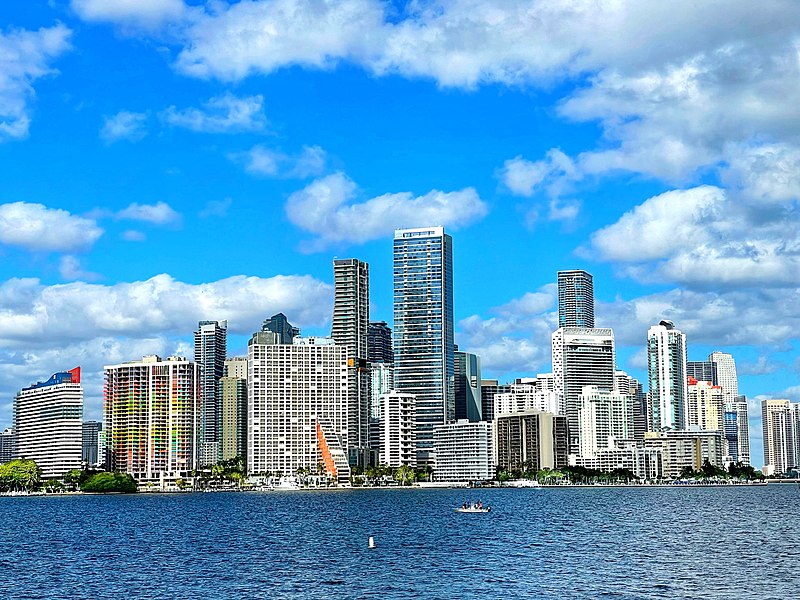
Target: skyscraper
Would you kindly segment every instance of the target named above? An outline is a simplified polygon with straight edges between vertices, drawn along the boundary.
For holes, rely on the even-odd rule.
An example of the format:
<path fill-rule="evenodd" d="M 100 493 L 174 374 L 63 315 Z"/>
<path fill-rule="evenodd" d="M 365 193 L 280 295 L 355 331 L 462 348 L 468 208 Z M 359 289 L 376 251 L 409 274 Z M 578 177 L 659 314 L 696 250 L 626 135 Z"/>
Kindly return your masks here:
<path fill-rule="evenodd" d="M 198 329 L 194 334 L 194 358 L 198 369 L 201 411 L 199 457 L 200 466 L 215 464 L 219 458 L 220 399 L 219 394 L 219 380 L 223 375 L 227 344 L 227 321 L 199 321 Z"/>
<path fill-rule="evenodd" d="M 265 336 L 258 331 L 248 343 L 249 376 L 248 381 L 248 428 L 247 471 L 252 474 L 267 473 L 292 477 L 299 468 L 317 472 L 321 465 L 330 477 L 343 483 L 349 481 L 350 469 L 347 458 L 347 360 L 345 347 L 338 346 L 329 338 L 294 338 L 292 344 L 276 344 L 274 336 Z"/>
<path fill-rule="evenodd" d="M 558 288 L 558 327 L 595 328 L 594 309 L 593 276 L 584 270 L 567 270 L 558 272 L 557 278 Z"/>
<path fill-rule="evenodd" d="M 601 389 L 614 390 L 615 362 L 615 350 L 613 330 L 606 328 L 581 328 L 567 327 L 557 329 L 552 335 L 553 374 L 556 394 L 561 397 L 562 407 L 559 413 L 566 415 L 569 432 L 570 452 L 577 453 L 579 444 L 578 427 L 580 396 L 585 386 L 596 386 Z"/>
<path fill-rule="evenodd" d="M 454 373 L 452 239 L 441 227 L 396 230 L 393 245 L 395 387 L 400 391 L 416 395 L 418 464 L 422 466 L 433 464 L 433 427 L 454 419 L 455 414 L 453 381 Z"/>
<path fill-rule="evenodd" d="M 16 459 L 16 454 L 14 440 L 14 432 L 13 428 L 5 428 L 0 434 L 0 464 Z"/>
<path fill-rule="evenodd" d="M 368 351 L 367 360 L 371 363 L 394 363 L 394 357 L 392 343 L 392 331 L 385 321 L 379 321 L 377 322 L 370 322 L 368 326 Z"/>
<path fill-rule="evenodd" d="M 690 377 L 687 381 L 687 394 L 686 398 L 687 406 L 687 427 L 696 426 L 705 431 L 724 431 L 725 427 L 724 416 L 724 401 L 723 392 L 720 386 L 716 386 L 707 381 L 698 381 Z"/>
<path fill-rule="evenodd" d="M 291 344 L 294 337 L 300 336 L 300 329 L 291 325 L 288 321 L 286 316 L 282 313 L 277 313 L 263 322 L 262 331 L 275 333 L 278 337 L 278 344 Z"/>
<path fill-rule="evenodd" d="M 100 460 L 101 456 L 99 449 L 100 436 L 99 435 L 102 430 L 102 422 L 94 421 L 84 421 L 82 425 L 82 462 L 90 467 L 94 467 L 101 464 Z"/>
<path fill-rule="evenodd" d="M 720 385 L 723 391 L 725 402 L 731 402 L 735 401 L 738 395 L 738 382 L 735 362 L 731 354 L 716 351 L 709 354 L 708 361 L 714 364 L 717 372 L 717 380 L 715 384 Z"/>
<path fill-rule="evenodd" d="M 183 357 L 173 356 L 163 360 L 153 354 L 138 360 L 105 367 L 104 403 L 103 407 L 108 465 L 111 470 L 129 473 L 138 480 L 162 481 L 166 477 L 176 478 L 188 476 L 197 466 L 198 433 L 200 418 L 199 383 L 196 364 Z"/>
<path fill-rule="evenodd" d="M 454 384 L 455 406 L 455 419 L 460 420 L 466 419 L 471 422 L 476 422 L 484 420 L 482 413 L 480 357 L 471 353 L 455 351 L 454 358 Z"/>
<path fill-rule="evenodd" d="M 800 414 L 800 410 L 795 409 L 796 405 L 785 399 L 764 399 L 762 403 L 762 420 L 763 436 L 764 466 L 773 468 L 775 474 L 786 474 L 791 467 L 796 467 L 798 458 L 796 432 L 793 420 L 795 413 Z"/>
<path fill-rule="evenodd" d="M 749 438 L 748 406 L 746 396 L 741 395 L 736 397 L 734 402 L 726 405 L 726 410 L 736 411 L 737 437 L 738 450 L 737 453 L 737 460 L 745 465 L 751 465 Z"/>
<path fill-rule="evenodd" d="M 375 447 L 379 452 L 378 463 L 394 467 L 398 467 L 402 465 L 416 466 L 416 418 L 415 397 L 411 394 L 391 391 L 380 396 L 380 411 L 375 422 Z"/>
<path fill-rule="evenodd" d="M 224 376 L 219 380 L 220 404 L 220 427 L 219 432 L 220 460 L 228 460 L 238 457 L 244 458 L 246 463 L 247 429 L 247 378 L 248 362 L 246 357 L 236 357 L 225 360 Z"/>
<path fill-rule="evenodd" d="M 600 450 L 613 449 L 615 441 L 629 439 L 633 437 L 634 422 L 633 417 L 633 402 L 631 396 L 617 391 L 599 389 L 597 386 L 584 386 L 580 398 L 578 425 L 579 433 L 579 456 L 596 456 Z"/>
<path fill-rule="evenodd" d="M 686 341 L 685 335 L 675 327 L 671 321 L 662 320 L 659 325 L 652 326 L 648 331 L 648 372 L 653 416 L 652 431 L 659 431 L 663 429 L 682 430 L 686 428 L 687 420 L 687 412 Z"/>
<path fill-rule="evenodd" d="M 351 465 L 363 466 L 369 463 L 369 374 L 367 361 L 368 353 L 369 307 L 369 268 L 367 263 L 354 259 L 335 259 L 333 263 L 334 271 L 334 300 L 331 336 L 338 346 L 344 347 L 347 355 L 348 373 L 348 454 Z"/>
<path fill-rule="evenodd" d="M 714 385 L 719 385 L 717 370 L 717 363 L 707 360 L 709 361 L 687 361 L 687 368 L 686 373 L 688 378 L 693 378 L 699 381 L 711 382 Z"/>
<path fill-rule="evenodd" d="M 17 457 L 34 460 L 40 468 L 42 479 L 61 478 L 68 471 L 81 468 L 83 400 L 80 366 L 69 371 L 56 373 L 47 380 L 23 389 L 17 395 L 14 402 L 14 431 Z"/>

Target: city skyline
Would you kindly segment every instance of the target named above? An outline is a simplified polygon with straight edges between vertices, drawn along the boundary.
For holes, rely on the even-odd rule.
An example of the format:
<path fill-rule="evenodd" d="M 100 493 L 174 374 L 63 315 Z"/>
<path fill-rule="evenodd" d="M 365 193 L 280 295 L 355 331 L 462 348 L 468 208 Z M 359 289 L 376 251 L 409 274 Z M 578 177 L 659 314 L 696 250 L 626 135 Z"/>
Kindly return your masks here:
<path fill-rule="evenodd" d="M 149 354 L 192 356 L 192 334 L 201 320 L 229 320 L 229 355 L 245 355 L 247 337 L 270 315 L 282 312 L 308 336 L 330 332 L 333 297 L 332 257 L 354 257 L 370 264 L 371 320 L 393 324 L 391 239 L 394 228 L 441 225 L 452 235 L 455 339 L 461 350 L 480 355 L 483 377 L 505 381 L 550 370 L 550 336 L 556 327 L 556 271 L 581 268 L 593 274 L 597 325 L 614 329 L 618 368 L 646 382 L 646 330 L 666 318 L 687 336 L 688 360 L 700 361 L 717 349 L 733 355 L 750 408 L 753 463 L 761 463 L 761 395 L 800 400 L 797 378 L 797 259 L 790 250 L 797 235 L 798 147 L 794 136 L 798 70 L 792 32 L 800 22 L 800 11 L 784 2 L 756 9 L 748 3 L 673 7 L 667 20 L 658 6 L 592 5 L 580 18 L 553 4 L 552 30 L 538 29 L 536 15 L 497 5 L 494 17 L 458 1 L 432 12 L 394 14 L 371 0 L 355 2 L 363 19 L 341 28 L 344 1 L 308 17 L 307 31 L 285 26 L 283 12 L 265 7 L 289 2 L 185 7 L 179 0 L 140 4 L 67 0 L 9 7 L 0 46 L 14 62 L 0 64 L 0 159 L 5 168 L 0 203 L 0 426 L 10 426 L 13 398 L 19 390 L 77 363 L 84 367 L 85 418 L 100 419 L 103 367 Z M 482 19 L 507 16 L 530 42 L 519 56 L 500 46 L 464 55 L 456 68 L 450 48 L 471 48 Z M 224 37 L 245 19 L 276 25 L 270 61 L 241 52 Z M 413 53 L 402 52 L 402 38 L 444 31 L 444 16 L 454 25 L 444 43 Z M 336 32 L 303 56 L 310 31 Z M 377 46 L 364 49 L 353 41 L 371 30 Z"/>

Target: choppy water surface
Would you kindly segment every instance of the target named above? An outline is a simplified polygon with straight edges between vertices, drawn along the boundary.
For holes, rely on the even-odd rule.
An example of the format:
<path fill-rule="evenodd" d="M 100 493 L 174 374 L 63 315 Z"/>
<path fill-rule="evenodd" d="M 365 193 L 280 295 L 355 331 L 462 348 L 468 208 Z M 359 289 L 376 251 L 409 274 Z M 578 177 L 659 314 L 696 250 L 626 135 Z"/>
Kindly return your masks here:
<path fill-rule="evenodd" d="M 631 489 L 410 490 L 314 492 L 220 493 L 211 494 L 0 498 L 0 598 L 490 598 L 537 597 L 582 598 L 800 598 L 800 487 L 773 485 L 759 488 Z M 452 509 L 465 500 L 479 498 L 494 508 L 490 514 L 458 514 Z M 368 549 L 368 536 L 374 536 L 378 548 Z"/>

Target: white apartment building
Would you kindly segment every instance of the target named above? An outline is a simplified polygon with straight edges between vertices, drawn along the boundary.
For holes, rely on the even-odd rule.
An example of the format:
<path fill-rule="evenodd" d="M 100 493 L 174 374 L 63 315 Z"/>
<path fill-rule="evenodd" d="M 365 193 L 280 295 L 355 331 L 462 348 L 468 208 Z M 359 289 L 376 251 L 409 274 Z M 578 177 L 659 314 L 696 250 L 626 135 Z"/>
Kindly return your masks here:
<path fill-rule="evenodd" d="M 48 380 L 23 389 L 17 394 L 14 404 L 14 431 L 16 446 L 16 457 L 33 460 L 41 470 L 41 478 L 46 479 L 61 478 L 68 471 L 81 468 L 82 444 L 83 391 L 80 381 L 80 366 L 70 371 L 57 373 Z"/>
<path fill-rule="evenodd" d="M 270 473 L 292 476 L 301 468 L 316 473 L 322 464 L 328 475 L 341 483 L 349 482 L 350 470 L 346 454 L 348 435 L 348 378 L 346 349 L 333 343 L 330 338 L 294 338 L 292 344 L 271 343 L 277 338 L 257 332 L 248 344 L 248 411 L 247 456 L 248 472 L 252 474 Z"/>
<path fill-rule="evenodd" d="M 727 453 L 727 443 L 723 431 L 702 431 L 694 428 L 690 430 L 670 430 L 662 432 L 646 432 L 644 442 L 644 448 L 661 450 L 663 475 L 666 479 L 678 479 L 684 467 L 689 467 L 695 470 L 700 470 L 706 459 L 713 465 L 720 468 L 724 468 L 724 458 Z"/>
<path fill-rule="evenodd" d="M 391 391 L 380 396 L 379 403 L 380 411 L 374 425 L 376 432 L 373 436 L 375 447 L 378 451 L 378 459 L 380 464 L 395 467 L 406 465 L 417 466 L 416 453 L 416 397 L 412 394 L 395 391 Z"/>
<path fill-rule="evenodd" d="M 724 416 L 725 396 L 721 387 L 706 381 L 698 381 L 690 377 L 687 386 L 687 426 L 696 426 L 706 431 L 724 430 Z"/>
<path fill-rule="evenodd" d="M 687 419 L 686 336 L 670 321 L 664 320 L 648 330 L 648 370 L 652 412 L 652 431 L 666 429 L 681 430 L 686 428 Z"/>
<path fill-rule="evenodd" d="M 579 455 L 586 457 L 595 456 L 601 450 L 606 450 L 615 446 L 615 440 L 633 439 L 634 427 L 633 402 L 631 396 L 614 391 L 601 389 L 596 386 L 585 386 L 580 396 L 579 417 L 578 421 L 579 429 Z"/>
<path fill-rule="evenodd" d="M 103 411 L 108 465 L 111 470 L 129 473 L 139 481 L 163 482 L 167 478 L 185 477 L 198 466 L 199 439 L 201 414 L 200 382 L 197 365 L 180 356 L 171 356 L 164 360 L 155 355 L 148 355 L 137 361 L 105 366 L 104 404 Z"/>
<path fill-rule="evenodd" d="M 722 388 L 725 402 L 731 402 L 735 401 L 738 395 L 738 381 L 736 368 L 734 359 L 731 354 L 715 351 L 710 354 L 708 358 L 709 361 L 716 364 L 717 380 L 718 385 Z"/>
<path fill-rule="evenodd" d="M 436 461 L 433 476 L 436 481 L 447 482 L 465 482 L 484 481 L 494 477 L 492 442 L 492 424 L 484 421 L 474 423 L 464 419 L 434 427 L 434 446 Z"/>
<path fill-rule="evenodd" d="M 800 466 L 800 403 L 793 403 L 786 399 L 767 399 L 762 401 L 762 422 L 763 434 L 764 466 L 771 472 L 778 475 L 787 473 L 791 468 Z"/>
<path fill-rule="evenodd" d="M 581 466 L 592 469 L 596 469 L 606 472 L 610 472 L 616 469 L 626 469 L 632 472 L 639 478 L 643 480 L 656 480 L 662 478 L 663 472 L 661 452 L 660 448 L 652 448 L 638 447 L 636 442 L 630 441 L 617 442 L 614 447 L 599 450 L 593 455 L 570 456 L 570 465 L 575 466 Z"/>
<path fill-rule="evenodd" d="M 536 383 L 517 383 L 504 386 L 504 391 L 494 395 L 494 416 L 502 414 L 521 412 L 531 410 L 558 414 L 559 406 L 559 398 L 555 391 L 548 391 L 537 389 Z"/>

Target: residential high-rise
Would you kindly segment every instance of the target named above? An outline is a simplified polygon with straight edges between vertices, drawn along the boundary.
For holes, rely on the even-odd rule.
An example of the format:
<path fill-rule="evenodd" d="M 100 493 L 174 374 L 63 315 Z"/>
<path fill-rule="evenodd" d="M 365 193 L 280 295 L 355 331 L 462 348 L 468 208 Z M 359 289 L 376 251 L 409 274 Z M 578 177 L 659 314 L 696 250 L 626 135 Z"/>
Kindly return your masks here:
<path fill-rule="evenodd" d="M 266 336 L 263 331 L 255 333 L 248 344 L 248 419 L 247 471 L 252 474 L 294 475 L 298 469 L 309 469 L 312 473 L 323 471 L 341 484 L 349 481 L 350 469 L 347 457 L 348 438 L 347 415 L 348 366 L 346 349 L 329 338 L 294 338 L 291 344 L 276 344 L 276 336 Z"/>
<path fill-rule="evenodd" d="M 454 390 L 454 348 L 452 256 L 452 239 L 441 226 L 424 228 L 396 230 L 393 245 L 395 386 L 397 390 L 416 395 L 417 450 L 418 462 L 421 466 L 433 465 L 433 426 L 455 419 Z"/>
<path fill-rule="evenodd" d="M 578 453 L 578 427 L 580 396 L 584 387 L 594 385 L 601 389 L 614 390 L 615 350 L 613 330 L 606 328 L 558 328 L 552 335 L 553 374 L 556 394 L 562 399 L 562 406 L 558 413 L 566 415 L 569 429 L 570 452 Z"/>
<path fill-rule="evenodd" d="M 454 387 L 455 419 L 460 420 L 467 420 L 471 422 L 476 422 L 484 420 L 482 413 L 481 384 L 481 366 L 480 357 L 472 353 L 454 351 Z"/>
<path fill-rule="evenodd" d="M 527 411 L 527 412 L 497 416 L 493 423 L 493 441 L 494 463 L 500 471 L 508 471 L 526 468 L 536 471 L 546 468 L 557 469 L 567 465 L 568 446 L 566 417 L 538 411 Z"/>
<path fill-rule="evenodd" d="M 705 431 L 724 431 L 725 426 L 724 417 L 724 408 L 725 404 L 722 390 L 720 386 L 713 385 L 707 381 L 698 381 L 690 377 L 687 382 L 687 427 L 696 426 Z"/>
<path fill-rule="evenodd" d="M 585 386 L 581 392 L 578 419 L 579 447 L 578 455 L 583 456 L 594 456 L 601 450 L 611 449 L 615 447 L 615 441 L 633 438 L 634 428 L 633 400 L 630 396 L 617 391 L 600 389 L 596 386 Z"/>
<path fill-rule="evenodd" d="M 394 363 L 394 358 L 392 340 L 392 331 L 385 321 L 369 322 L 368 329 L 367 360 L 371 363 Z"/>
<path fill-rule="evenodd" d="M 645 432 L 649 430 L 651 421 L 648 415 L 648 408 L 647 395 L 640 382 L 623 371 L 617 370 L 615 373 L 615 389 L 621 393 L 630 396 L 632 400 L 633 416 L 633 433 L 631 437 L 638 441 L 643 440 Z"/>
<path fill-rule="evenodd" d="M 717 363 L 707 360 L 709 361 L 687 361 L 687 367 L 686 372 L 687 378 L 693 378 L 699 381 L 704 381 L 709 382 L 714 385 L 719 385 L 717 370 Z"/>
<path fill-rule="evenodd" d="M 16 456 L 14 440 L 14 432 L 13 428 L 7 428 L 0 433 L 0 464 L 14 460 Z"/>
<path fill-rule="evenodd" d="M 708 361 L 714 364 L 718 379 L 714 382 L 722 388 L 725 402 L 734 402 L 739 394 L 738 389 L 738 382 L 735 362 L 731 354 L 718 351 L 714 351 L 708 356 Z"/>
<path fill-rule="evenodd" d="M 380 399 L 380 411 L 376 424 L 375 446 L 379 452 L 378 463 L 394 467 L 398 467 L 403 465 L 416 466 L 416 400 L 413 395 L 396 391 L 391 391 L 382 395 Z"/>
<path fill-rule="evenodd" d="M 222 460 L 228 460 L 238 457 L 244 458 L 246 463 L 247 437 L 247 376 L 248 366 L 246 357 L 236 357 L 225 360 L 224 375 L 219 381 L 220 409 L 220 419 L 219 440 L 220 452 L 218 457 Z"/>
<path fill-rule="evenodd" d="M 200 419 L 199 380 L 197 365 L 183 357 L 173 356 L 163 360 L 157 355 L 147 355 L 140 360 L 105 366 L 104 404 L 103 408 L 108 467 L 112 470 L 129 473 L 139 481 L 164 482 L 166 478 L 187 477 L 197 467 L 198 435 Z"/>
<path fill-rule="evenodd" d="M 722 431 L 682 430 L 666 430 L 659 432 L 646 432 L 643 444 L 645 449 L 655 449 L 660 450 L 662 457 L 663 476 L 668 479 L 676 479 L 680 477 L 683 469 L 688 467 L 696 471 L 701 469 L 707 459 L 712 465 L 720 468 L 724 468 L 724 458 L 727 454 L 727 441 Z"/>
<path fill-rule="evenodd" d="M 728 404 L 724 413 L 724 431 L 728 446 L 728 457 L 734 463 L 739 462 L 738 447 L 738 413 L 734 410 L 730 410 Z"/>
<path fill-rule="evenodd" d="M 347 357 L 348 373 L 348 456 L 351 465 L 363 466 L 369 463 L 369 375 L 367 359 L 368 355 L 369 298 L 369 268 L 367 263 L 354 259 L 335 259 L 333 263 L 334 273 L 334 300 L 331 336 L 338 346 L 345 348 Z"/>
<path fill-rule="evenodd" d="M 764 467 L 772 467 L 775 474 L 785 474 L 793 467 L 798 467 L 796 430 L 793 421 L 796 406 L 787 399 L 764 399 L 762 403 L 762 418 L 764 461 Z"/>
<path fill-rule="evenodd" d="M 684 334 L 676 328 L 671 321 L 663 320 L 659 324 L 648 329 L 648 371 L 652 408 L 652 431 L 658 431 L 666 429 L 681 430 L 686 428 L 687 414 L 686 389 L 687 385 L 686 368 L 686 339 Z"/>
<path fill-rule="evenodd" d="M 83 400 L 80 366 L 69 371 L 56 373 L 47 380 L 23 389 L 17 394 L 14 403 L 14 439 L 16 447 L 16 458 L 33 459 L 41 470 L 41 478 L 46 479 L 61 478 L 68 471 L 81 468 Z"/>
<path fill-rule="evenodd" d="M 591 329 L 595 327 L 594 312 L 594 303 L 593 280 L 592 275 L 582 270 L 567 270 L 558 272 L 557 276 L 558 292 L 558 327 L 574 327 Z"/>
<path fill-rule="evenodd" d="M 99 434 L 102 429 L 102 422 L 96 421 L 84 421 L 82 425 L 82 462 L 91 467 L 95 467 L 101 465 L 101 456 L 99 444 L 100 440 Z"/>
<path fill-rule="evenodd" d="M 392 363 L 375 362 L 369 364 L 370 383 L 369 388 L 370 397 L 369 402 L 369 441 L 372 457 L 372 461 L 376 464 L 380 464 L 381 440 L 381 423 L 383 407 L 381 398 L 384 394 L 388 394 L 394 387 L 393 367 Z"/>
<path fill-rule="evenodd" d="M 200 466 L 214 465 L 219 459 L 220 398 L 219 393 L 219 381 L 223 374 L 227 348 L 227 321 L 199 321 L 198 330 L 194 332 L 194 356 L 198 371 L 200 400 L 199 462 Z"/>
<path fill-rule="evenodd" d="M 465 419 L 434 427 L 434 443 L 436 467 L 432 475 L 436 481 L 447 482 L 478 482 L 493 479 L 495 474 L 493 462 L 492 441 L 492 425 L 488 422 L 472 422 Z"/>
<path fill-rule="evenodd" d="M 493 404 L 495 413 L 492 417 L 501 414 L 507 414 L 523 412 L 534 410 L 556 414 L 559 408 L 558 395 L 553 391 L 542 390 L 533 383 L 515 383 L 498 386 L 498 392 L 494 394 Z"/>
<path fill-rule="evenodd" d="M 262 329 L 263 332 L 271 332 L 277 335 L 279 344 L 292 344 L 293 338 L 300 335 L 300 329 L 291 325 L 288 321 L 287 317 L 282 313 L 277 313 L 263 322 Z"/>
<path fill-rule="evenodd" d="M 499 381 L 495 379 L 496 380 L 481 380 L 481 403 L 482 409 L 481 413 L 484 420 L 488 421 L 492 421 L 495 415 L 494 400 L 495 394 L 498 393 L 499 385 Z"/>
<path fill-rule="evenodd" d="M 737 434 L 737 442 L 738 446 L 737 453 L 737 460 L 745 465 L 751 465 L 749 438 L 748 406 L 746 396 L 741 395 L 736 397 L 735 401 L 726 405 L 726 410 L 732 410 L 736 412 Z"/>

